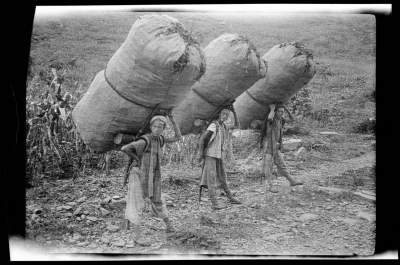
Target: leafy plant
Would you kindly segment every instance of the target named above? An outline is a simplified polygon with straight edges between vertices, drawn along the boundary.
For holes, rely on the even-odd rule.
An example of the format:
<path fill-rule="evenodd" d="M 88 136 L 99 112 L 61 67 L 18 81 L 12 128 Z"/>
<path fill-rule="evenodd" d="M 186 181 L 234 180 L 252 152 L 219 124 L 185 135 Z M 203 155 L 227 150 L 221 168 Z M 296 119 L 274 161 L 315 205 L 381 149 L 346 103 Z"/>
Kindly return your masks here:
<path fill-rule="evenodd" d="M 299 116 L 303 116 L 303 117 L 307 116 L 311 113 L 312 109 L 311 94 L 312 91 L 309 87 L 305 86 L 296 93 L 290 100 L 288 104 L 288 110 L 294 115 Z"/>
<path fill-rule="evenodd" d="M 92 153 L 83 142 L 78 133 L 72 119 L 72 110 L 77 101 L 77 97 L 62 89 L 64 78 L 67 72 L 65 69 L 60 73 L 54 67 L 46 71 L 42 71 L 35 75 L 29 80 L 27 88 L 26 115 L 27 120 L 26 127 L 26 152 L 27 156 L 26 167 L 26 174 L 28 185 L 39 179 L 40 176 L 47 176 L 61 178 L 74 178 L 86 167 L 93 167 L 97 162 L 99 155 Z M 54 75 L 52 81 L 48 83 L 50 74 Z M 95 159 L 95 163 L 90 162 Z"/>

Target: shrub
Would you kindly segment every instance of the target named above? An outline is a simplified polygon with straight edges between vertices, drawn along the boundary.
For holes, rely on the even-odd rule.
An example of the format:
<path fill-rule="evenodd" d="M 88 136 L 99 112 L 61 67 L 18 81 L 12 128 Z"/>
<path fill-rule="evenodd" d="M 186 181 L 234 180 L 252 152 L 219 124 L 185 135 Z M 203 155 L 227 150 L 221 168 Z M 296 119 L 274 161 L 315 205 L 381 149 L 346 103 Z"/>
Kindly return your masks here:
<path fill-rule="evenodd" d="M 371 101 L 374 102 L 376 102 L 376 90 L 373 90 L 372 92 L 366 95 L 366 98 Z"/>
<path fill-rule="evenodd" d="M 344 112 L 340 109 L 335 107 L 331 108 L 322 108 L 318 110 L 312 111 L 309 115 L 310 118 L 320 123 L 320 125 L 325 125 L 336 122 L 342 120 L 346 116 Z"/>
<path fill-rule="evenodd" d="M 288 105 L 288 110 L 294 115 L 299 116 L 303 116 L 303 117 L 307 116 L 311 113 L 312 109 L 311 100 L 311 89 L 306 86 L 301 89 L 292 97 L 287 105 Z"/>
<path fill-rule="evenodd" d="M 45 176 L 61 178 L 75 178 L 79 172 L 87 167 L 93 167 L 97 166 L 100 155 L 92 153 L 83 142 L 79 136 L 71 117 L 72 110 L 77 101 L 77 97 L 66 91 L 62 92 L 62 87 L 65 76 L 60 76 L 56 69 L 41 69 L 39 73 L 33 75 L 32 79 L 28 79 L 26 109 L 26 152 L 27 156 L 26 167 L 26 176 L 28 185 L 32 184 L 40 176 Z M 53 80 L 49 82 L 51 74 L 53 74 Z M 63 74 L 67 74 L 64 70 Z"/>
<path fill-rule="evenodd" d="M 376 120 L 373 118 L 369 118 L 354 126 L 352 130 L 352 132 L 356 133 L 367 134 L 371 133 L 375 133 Z"/>

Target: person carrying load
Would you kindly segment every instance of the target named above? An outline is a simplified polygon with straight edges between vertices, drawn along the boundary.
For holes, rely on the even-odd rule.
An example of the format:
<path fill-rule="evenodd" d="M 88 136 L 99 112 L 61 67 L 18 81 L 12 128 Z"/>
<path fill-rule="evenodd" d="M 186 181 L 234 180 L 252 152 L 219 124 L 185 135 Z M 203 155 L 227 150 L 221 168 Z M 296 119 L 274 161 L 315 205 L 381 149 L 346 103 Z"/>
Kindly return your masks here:
<path fill-rule="evenodd" d="M 167 138 L 162 135 L 167 124 L 167 120 L 164 116 L 160 115 L 153 116 L 150 121 L 150 132 L 143 135 L 128 144 L 122 146 L 121 151 L 125 153 L 138 162 L 138 167 L 130 167 L 127 201 L 125 215 L 127 229 L 129 229 L 131 224 L 136 228 L 135 237 L 135 242 L 140 245 L 140 225 L 145 214 L 150 213 L 154 216 L 162 219 L 166 225 L 166 232 L 174 232 L 174 228 L 168 216 L 167 210 L 161 198 L 161 166 L 162 148 L 164 144 L 180 140 L 182 136 L 171 115 L 167 113 L 172 123 L 175 133 L 175 137 Z"/>
<path fill-rule="evenodd" d="M 289 181 L 291 186 L 302 185 L 303 183 L 292 178 L 289 174 L 284 161 L 281 153 L 282 145 L 282 140 L 283 128 L 285 121 L 282 117 L 285 109 L 283 105 L 278 105 L 275 109 L 275 104 L 272 104 L 268 115 L 265 120 L 261 130 L 260 139 L 260 146 L 263 151 L 263 156 L 262 177 L 266 178 L 267 186 L 267 190 L 273 193 L 277 193 L 278 191 L 273 184 L 272 177 L 273 163 L 277 164 L 278 173 L 283 176 Z"/>
<path fill-rule="evenodd" d="M 199 143 L 199 158 L 203 166 L 201 178 L 199 200 L 201 200 L 201 194 L 202 188 L 207 188 L 209 197 L 212 205 L 212 210 L 218 210 L 223 208 L 223 206 L 219 205 L 216 198 L 216 192 L 217 184 L 219 184 L 226 194 L 230 203 L 237 204 L 241 204 L 241 202 L 235 198 L 233 196 L 227 184 L 225 171 L 223 151 L 227 128 L 224 122 L 229 118 L 230 109 L 225 108 L 220 111 L 218 119 L 213 120 L 201 137 Z M 235 126 L 238 127 L 238 121 L 235 113 Z"/>

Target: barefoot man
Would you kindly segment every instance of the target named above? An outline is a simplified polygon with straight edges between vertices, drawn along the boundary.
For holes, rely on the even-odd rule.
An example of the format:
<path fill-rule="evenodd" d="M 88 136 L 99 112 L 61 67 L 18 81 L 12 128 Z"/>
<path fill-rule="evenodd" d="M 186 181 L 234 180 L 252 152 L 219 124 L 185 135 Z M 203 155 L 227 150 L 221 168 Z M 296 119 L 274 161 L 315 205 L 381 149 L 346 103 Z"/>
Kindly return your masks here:
<path fill-rule="evenodd" d="M 281 105 L 275 108 L 275 104 L 270 106 L 270 111 L 268 116 L 262 127 L 261 132 L 261 139 L 260 143 L 264 154 L 262 171 L 266 180 L 267 184 L 267 188 L 270 192 L 277 193 L 278 191 L 274 185 L 272 180 L 273 178 L 272 173 L 273 167 L 273 163 L 277 165 L 278 173 L 289 181 L 291 186 L 302 185 L 303 183 L 299 181 L 294 180 L 289 174 L 286 167 L 283 157 L 281 153 L 282 143 L 282 135 L 284 120 L 282 117 L 284 112 L 284 107 Z"/>
<path fill-rule="evenodd" d="M 200 198 L 202 188 L 204 187 L 208 188 L 208 193 L 212 206 L 212 210 L 218 210 L 224 208 L 217 203 L 216 192 L 217 184 L 219 184 L 226 194 L 230 203 L 236 204 L 240 204 L 241 202 L 234 198 L 227 184 L 226 177 L 225 167 L 223 159 L 223 149 L 226 136 L 226 131 L 227 129 L 224 122 L 228 119 L 230 111 L 228 109 L 224 109 L 220 112 L 218 120 L 214 120 L 208 127 L 205 133 L 201 136 L 199 148 L 200 159 L 203 163 L 203 167 L 200 185 Z M 237 117 L 234 122 L 237 126 Z"/>
<path fill-rule="evenodd" d="M 168 216 L 167 210 L 161 199 L 161 166 L 160 159 L 162 155 L 162 148 L 165 143 L 177 141 L 181 139 L 181 134 L 173 119 L 169 114 L 170 119 L 174 128 L 175 133 L 175 137 L 171 138 L 167 138 L 162 135 L 167 123 L 167 119 L 163 116 L 159 115 L 154 116 L 150 121 L 150 128 L 151 132 L 143 135 L 136 140 L 122 147 L 121 150 L 131 157 L 136 158 L 139 162 L 138 168 L 131 167 L 130 172 L 125 218 L 127 219 L 127 228 L 129 229 L 130 224 L 133 225 L 135 232 L 135 242 L 140 245 L 149 245 L 140 238 L 140 224 L 142 220 L 143 214 L 150 212 L 154 216 L 162 219 L 166 225 L 166 232 L 173 232 L 174 229 Z"/>

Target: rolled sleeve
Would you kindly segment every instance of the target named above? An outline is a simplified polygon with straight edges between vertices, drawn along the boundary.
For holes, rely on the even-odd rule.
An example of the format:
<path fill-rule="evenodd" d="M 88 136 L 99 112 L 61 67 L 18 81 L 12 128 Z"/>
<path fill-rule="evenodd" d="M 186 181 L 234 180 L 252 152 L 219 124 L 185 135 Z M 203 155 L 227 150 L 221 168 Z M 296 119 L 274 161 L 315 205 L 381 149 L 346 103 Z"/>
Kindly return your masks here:
<path fill-rule="evenodd" d="M 146 146 L 146 141 L 142 139 L 138 139 L 140 140 L 134 141 L 122 147 L 121 149 L 125 149 L 126 151 L 131 153 L 135 153 L 139 156 L 141 156 L 142 155 L 144 150 Z"/>

